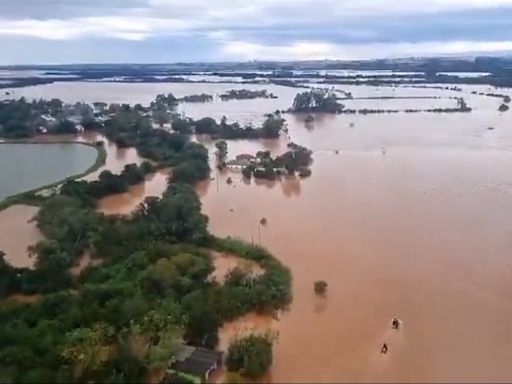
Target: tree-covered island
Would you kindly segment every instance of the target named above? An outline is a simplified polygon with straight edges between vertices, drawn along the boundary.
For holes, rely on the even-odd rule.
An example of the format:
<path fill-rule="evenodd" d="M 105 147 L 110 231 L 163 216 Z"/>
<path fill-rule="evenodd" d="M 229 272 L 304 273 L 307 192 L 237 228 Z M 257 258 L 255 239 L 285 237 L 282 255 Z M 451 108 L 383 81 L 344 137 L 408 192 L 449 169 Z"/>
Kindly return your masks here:
<path fill-rule="evenodd" d="M 265 249 L 232 239 L 218 239 L 207 231 L 208 218 L 201 212 L 201 203 L 193 188 L 194 183 L 209 178 L 208 152 L 204 146 L 191 141 L 188 134 L 159 128 L 153 120 L 153 111 L 166 110 L 170 115 L 174 99 L 166 96 L 157 98 L 152 106 L 105 105 L 99 102 L 89 107 L 78 103 L 72 110 L 57 100 L 28 102 L 24 99 L 0 103 L 0 135 L 18 138 L 34 136 L 43 125 L 52 133 L 76 132 L 76 127 L 100 132 L 120 146 L 135 147 L 139 155 L 149 160 L 140 165 L 130 164 L 117 176 L 106 170 L 94 181 L 67 181 L 55 194 L 40 201 L 41 206 L 35 220 L 45 238 L 30 249 L 35 261 L 34 268 L 15 268 L 6 261 L 5 254 L 0 254 L 0 364 L 2 381 L 11 382 L 141 382 L 155 377 L 174 376 L 173 366 L 184 345 L 213 349 L 217 344 L 219 326 L 249 312 L 270 313 L 286 308 L 291 300 L 291 273 Z M 98 198 L 126 190 L 157 167 L 172 167 L 166 192 L 160 197 L 148 197 L 132 214 L 125 216 L 107 216 L 95 210 Z M 210 278 L 213 268 L 211 251 L 222 251 L 256 262 L 265 272 L 255 276 L 238 269 L 232 270 L 222 283 Z M 271 115 L 260 129 L 265 135 L 278 136 L 283 123 L 281 118 Z M 78 276 L 69 271 L 85 253 L 101 262 L 91 264 Z M 30 302 L 15 300 L 18 295 L 30 295 Z M 265 364 L 246 372 L 252 375 L 269 364 Z"/>

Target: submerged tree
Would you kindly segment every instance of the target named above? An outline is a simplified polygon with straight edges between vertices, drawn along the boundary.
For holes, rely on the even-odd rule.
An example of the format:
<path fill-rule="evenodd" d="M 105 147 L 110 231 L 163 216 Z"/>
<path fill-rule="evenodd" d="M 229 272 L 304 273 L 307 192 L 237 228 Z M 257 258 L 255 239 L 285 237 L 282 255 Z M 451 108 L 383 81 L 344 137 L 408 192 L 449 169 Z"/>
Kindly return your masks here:
<path fill-rule="evenodd" d="M 314 284 L 314 290 L 316 295 L 322 296 L 326 294 L 328 285 L 325 281 L 319 280 L 321 281 L 315 281 Z"/>
<path fill-rule="evenodd" d="M 331 90 L 323 88 L 316 88 L 305 92 L 297 94 L 293 102 L 292 109 L 293 112 L 317 112 L 336 113 L 341 111 L 344 107 L 342 104 L 338 103 L 335 93 Z"/>
<path fill-rule="evenodd" d="M 251 335 L 240 338 L 231 343 L 227 351 L 226 364 L 228 371 L 233 372 L 238 372 L 242 375 L 252 378 L 257 378 L 266 373 L 272 364 L 273 358 L 272 350 L 274 338 L 268 334 L 262 335 Z"/>
<path fill-rule="evenodd" d="M 224 169 L 226 166 L 226 162 L 225 162 L 228 151 L 228 146 L 226 142 L 227 141 L 222 140 L 215 143 L 215 146 L 217 150 L 216 154 L 217 158 L 217 167 L 220 169 Z"/>

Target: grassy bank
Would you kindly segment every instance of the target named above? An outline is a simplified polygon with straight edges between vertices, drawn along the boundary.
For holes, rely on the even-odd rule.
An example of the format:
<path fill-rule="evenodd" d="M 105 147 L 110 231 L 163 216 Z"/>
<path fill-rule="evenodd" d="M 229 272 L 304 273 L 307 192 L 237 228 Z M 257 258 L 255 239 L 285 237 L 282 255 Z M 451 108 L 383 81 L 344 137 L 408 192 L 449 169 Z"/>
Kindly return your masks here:
<path fill-rule="evenodd" d="M 25 140 L 23 141 L 17 140 L 15 141 L 10 141 L 0 142 L 0 145 L 31 144 L 73 144 L 89 146 L 97 150 L 97 154 L 95 162 L 87 169 L 83 172 L 75 175 L 70 176 L 58 181 L 7 197 L 0 202 L 0 211 L 16 204 L 22 204 L 39 206 L 45 199 L 45 197 L 36 195 L 38 192 L 56 187 L 67 181 L 79 179 L 97 170 L 106 163 L 107 153 L 103 145 L 98 145 L 94 143 L 82 142 L 69 140 L 53 141 L 31 141 Z"/>

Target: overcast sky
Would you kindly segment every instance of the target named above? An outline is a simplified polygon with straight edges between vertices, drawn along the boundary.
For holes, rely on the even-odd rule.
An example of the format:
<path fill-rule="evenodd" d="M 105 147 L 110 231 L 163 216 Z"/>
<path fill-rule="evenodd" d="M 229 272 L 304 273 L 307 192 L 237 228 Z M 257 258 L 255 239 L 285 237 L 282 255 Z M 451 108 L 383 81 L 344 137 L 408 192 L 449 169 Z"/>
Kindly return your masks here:
<path fill-rule="evenodd" d="M 183 61 L 227 61 L 261 59 L 283 60 L 306 59 L 357 59 L 366 58 L 480 54 L 500 54 L 512 51 L 512 0 L 203 0 L 0 0 L 0 64 L 75 63 L 127 62 L 138 63 L 159 63 Z"/>

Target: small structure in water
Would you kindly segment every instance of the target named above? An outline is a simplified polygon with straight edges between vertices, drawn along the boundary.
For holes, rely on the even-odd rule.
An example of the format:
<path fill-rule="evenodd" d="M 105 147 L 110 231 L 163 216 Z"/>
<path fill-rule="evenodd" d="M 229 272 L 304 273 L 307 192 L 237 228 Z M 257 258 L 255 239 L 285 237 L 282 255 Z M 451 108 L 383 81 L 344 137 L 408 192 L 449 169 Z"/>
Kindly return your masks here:
<path fill-rule="evenodd" d="M 179 382 L 181 377 L 181 382 L 188 376 L 189 379 L 196 378 L 198 383 L 204 383 L 208 382 L 209 375 L 220 367 L 222 363 L 223 352 L 216 351 L 202 348 L 197 348 L 183 345 L 173 358 L 171 366 L 171 370 L 167 372 L 167 377 L 162 380 L 162 383 L 173 382 Z"/>
<path fill-rule="evenodd" d="M 386 343 L 384 343 L 381 349 L 381 353 L 383 354 L 387 354 L 388 350 L 388 347 Z"/>
<path fill-rule="evenodd" d="M 227 168 L 231 170 L 241 170 L 246 167 L 252 164 L 249 160 L 243 159 L 239 159 L 241 160 L 231 160 L 226 163 Z"/>
<path fill-rule="evenodd" d="M 305 123 L 311 123 L 315 121 L 315 119 L 314 115 L 310 114 L 305 118 Z"/>
<path fill-rule="evenodd" d="M 396 330 L 400 330 L 399 329 L 402 325 L 402 321 L 397 317 L 394 317 L 392 321 L 392 328 Z"/>

